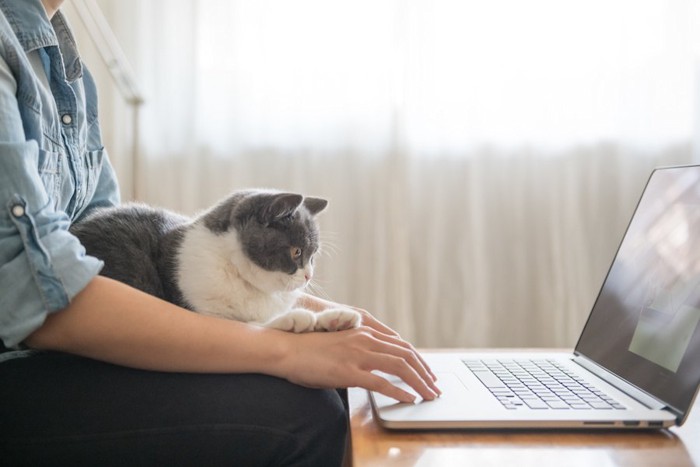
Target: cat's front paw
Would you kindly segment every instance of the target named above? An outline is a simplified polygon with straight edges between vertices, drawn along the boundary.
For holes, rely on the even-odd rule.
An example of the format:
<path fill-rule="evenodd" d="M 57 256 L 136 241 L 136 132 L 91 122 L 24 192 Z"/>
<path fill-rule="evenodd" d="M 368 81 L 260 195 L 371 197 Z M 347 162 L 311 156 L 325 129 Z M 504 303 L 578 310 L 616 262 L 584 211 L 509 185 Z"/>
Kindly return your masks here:
<path fill-rule="evenodd" d="M 312 331 L 315 329 L 316 321 L 316 315 L 311 311 L 304 309 L 293 309 L 268 321 L 264 326 L 289 332 L 300 333 Z"/>
<path fill-rule="evenodd" d="M 359 312 L 348 308 L 332 308 L 317 313 L 315 329 L 317 331 L 338 331 L 350 329 L 358 327 L 361 323 L 361 316 Z"/>

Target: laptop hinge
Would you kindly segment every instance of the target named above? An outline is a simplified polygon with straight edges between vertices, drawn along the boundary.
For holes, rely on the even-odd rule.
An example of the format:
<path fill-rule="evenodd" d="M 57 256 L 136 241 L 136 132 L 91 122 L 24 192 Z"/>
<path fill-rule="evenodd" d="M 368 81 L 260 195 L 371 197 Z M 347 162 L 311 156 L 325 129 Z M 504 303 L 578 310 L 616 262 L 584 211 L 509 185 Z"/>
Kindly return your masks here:
<path fill-rule="evenodd" d="M 629 383 L 610 372 L 594 362 L 581 355 L 576 355 L 573 361 L 592 373 L 599 377 L 647 407 L 651 409 L 659 410 L 667 407 L 666 404 L 656 399 L 652 396 Z"/>

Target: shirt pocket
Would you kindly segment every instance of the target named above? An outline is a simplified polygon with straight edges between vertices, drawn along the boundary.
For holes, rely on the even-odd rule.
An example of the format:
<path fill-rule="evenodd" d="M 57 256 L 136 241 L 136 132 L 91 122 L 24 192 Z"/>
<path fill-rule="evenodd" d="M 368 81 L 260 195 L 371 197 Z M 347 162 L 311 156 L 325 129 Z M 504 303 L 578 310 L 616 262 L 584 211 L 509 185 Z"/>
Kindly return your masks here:
<path fill-rule="evenodd" d="M 96 150 L 87 151 L 85 158 L 86 176 L 85 184 L 86 188 L 85 195 L 85 203 L 88 204 L 93 197 L 97 188 L 101 174 L 102 167 L 105 154 L 104 147 Z"/>
<path fill-rule="evenodd" d="M 50 203 L 53 205 L 54 209 L 59 205 L 60 198 L 61 178 L 61 161 L 62 153 L 50 151 L 39 148 L 38 163 L 38 173 L 48 195 Z"/>

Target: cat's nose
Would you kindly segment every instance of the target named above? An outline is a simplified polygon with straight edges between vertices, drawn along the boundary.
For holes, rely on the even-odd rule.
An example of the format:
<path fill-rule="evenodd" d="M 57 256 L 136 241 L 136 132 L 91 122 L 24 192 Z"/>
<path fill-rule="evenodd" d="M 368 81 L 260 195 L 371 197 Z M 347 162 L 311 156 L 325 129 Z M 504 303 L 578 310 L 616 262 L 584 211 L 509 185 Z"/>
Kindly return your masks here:
<path fill-rule="evenodd" d="M 305 273 L 304 276 L 306 281 L 308 282 L 310 281 L 312 276 L 311 273 Z"/>

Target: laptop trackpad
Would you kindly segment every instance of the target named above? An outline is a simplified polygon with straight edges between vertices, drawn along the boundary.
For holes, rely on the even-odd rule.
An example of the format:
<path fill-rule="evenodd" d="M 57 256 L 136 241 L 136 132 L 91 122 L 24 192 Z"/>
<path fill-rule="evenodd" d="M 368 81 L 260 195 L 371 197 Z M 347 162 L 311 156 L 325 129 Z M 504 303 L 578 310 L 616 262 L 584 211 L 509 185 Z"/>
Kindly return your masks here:
<path fill-rule="evenodd" d="M 439 403 L 442 405 L 444 403 L 450 404 L 467 400 L 468 389 L 455 373 L 436 373 L 437 381 L 437 385 L 443 393 L 439 398 L 433 401 L 423 401 L 416 392 L 398 378 L 394 376 L 381 375 L 394 384 L 411 393 L 418 396 L 417 403 L 426 404 Z M 374 392 L 374 396 L 377 407 L 402 406 L 407 406 L 412 404 L 400 403 L 393 399 Z"/>

